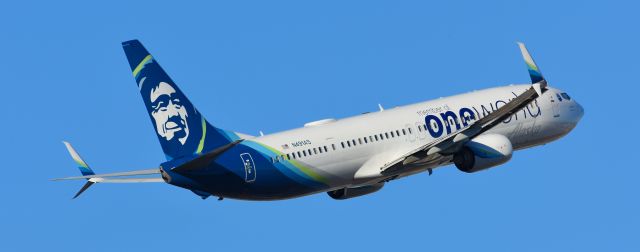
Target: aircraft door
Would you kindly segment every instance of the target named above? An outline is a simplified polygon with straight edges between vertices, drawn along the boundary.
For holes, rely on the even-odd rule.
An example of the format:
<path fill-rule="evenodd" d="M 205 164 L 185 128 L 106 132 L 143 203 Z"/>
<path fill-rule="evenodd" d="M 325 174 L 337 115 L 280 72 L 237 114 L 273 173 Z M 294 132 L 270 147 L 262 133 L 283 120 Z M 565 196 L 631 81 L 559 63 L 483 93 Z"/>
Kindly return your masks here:
<path fill-rule="evenodd" d="M 419 122 L 416 122 L 415 125 L 416 134 L 417 134 L 419 139 L 422 140 L 424 140 L 427 136 L 426 129 L 423 131 L 419 130 L 422 126 L 423 124 Z"/>
<path fill-rule="evenodd" d="M 412 134 L 413 129 L 411 129 L 411 124 L 407 124 L 409 123 L 405 124 L 405 129 L 402 130 L 407 131 L 408 131 L 410 132 L 406 132 L 406 139 L 410 142 L 414 142 L 416 139 L 416 135 L 414 134 Z M 412 130 L 410 131 L 408 130 Z"/>
<path fill-rule="evenodd" d="M 560 117 L 559 108 L 559 100 L 555 98 L 554 94 L 550 92 L 547 93 L 549 93 L 550 105 L 552 109 L 553 117 Z"/>

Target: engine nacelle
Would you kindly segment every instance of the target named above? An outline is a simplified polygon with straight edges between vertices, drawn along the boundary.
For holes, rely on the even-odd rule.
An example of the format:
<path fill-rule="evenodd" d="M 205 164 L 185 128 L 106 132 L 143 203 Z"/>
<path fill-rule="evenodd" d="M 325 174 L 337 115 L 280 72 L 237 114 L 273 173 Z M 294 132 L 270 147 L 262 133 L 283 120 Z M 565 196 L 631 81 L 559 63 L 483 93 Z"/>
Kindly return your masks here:
<path fill-rule="evenodd" d="M 342 200 L 356 197 L 368 194 L 373 193 L 379 190 L 384 186 L 383 182 L 377 184 L 359 187 L 348 188 L 344 188 L 332 191 L 328 191 L 327 194 L 332 198 L 338 200 Z"/>
<path fill-rule="evenodd" d="M 511 159 L 513 150 L 510 140 L 505 136 L 498 134 L 485 134 L 476 137 L 471 140 L 457 153 L 453 156 L 453 160 L 456 167 L 461 171 L 471 173 L 486 169 L 505 163 Z"/>

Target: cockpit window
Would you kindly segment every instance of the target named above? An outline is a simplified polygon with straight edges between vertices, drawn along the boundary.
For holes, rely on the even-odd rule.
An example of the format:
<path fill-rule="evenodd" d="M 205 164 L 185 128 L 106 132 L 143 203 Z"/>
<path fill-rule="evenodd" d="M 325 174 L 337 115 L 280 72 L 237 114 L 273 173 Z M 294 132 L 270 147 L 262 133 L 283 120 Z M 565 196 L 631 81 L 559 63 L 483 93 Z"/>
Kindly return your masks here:
<path fill-rule="evenodd" d="M 556 94 L 558 101 L 562 102 L 562 98 L 557 92 Z"/>
<path fill-rule="evenodd" d="M 563 98 L 567 100 L 571 100 L 570 96 L 566 93 L 563 93 L 561 94 Z"/>

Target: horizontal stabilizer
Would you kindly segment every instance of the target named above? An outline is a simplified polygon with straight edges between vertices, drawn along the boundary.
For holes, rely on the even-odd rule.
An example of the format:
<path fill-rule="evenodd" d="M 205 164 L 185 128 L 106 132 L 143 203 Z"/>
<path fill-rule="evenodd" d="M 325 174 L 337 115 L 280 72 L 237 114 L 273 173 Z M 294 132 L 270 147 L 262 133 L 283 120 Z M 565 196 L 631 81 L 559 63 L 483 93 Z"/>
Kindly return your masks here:
<path fill-rule="evenodd" d="M 222 153 L 243 141 L 244 140 L 240 139 L 215 149 L 202 155 L 179 166 L 172 169 L 172 171 L 179 172 L 177 173 L 192 172 L 204 168 Z"/>

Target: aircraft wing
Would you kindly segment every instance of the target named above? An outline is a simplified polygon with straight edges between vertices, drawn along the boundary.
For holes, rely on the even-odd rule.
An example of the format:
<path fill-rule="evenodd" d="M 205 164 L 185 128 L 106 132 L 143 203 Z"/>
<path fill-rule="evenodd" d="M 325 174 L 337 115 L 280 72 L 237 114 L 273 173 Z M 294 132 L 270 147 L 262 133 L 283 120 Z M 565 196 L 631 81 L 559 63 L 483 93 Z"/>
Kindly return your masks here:
<path fill-rule="evenodd" d="M 83 176 L 78 176 L 50 179 L 53 181 L 68 180 L 95 179 L 102 179 L 112 177 L 117 177 L 134 176 L 145 175 L 160 174 L 160 170 L 159 168 L 155 168 L 153 169 L 139 170 L 133 171 L 113 173 L 103 174 L 98 174 Z"/>
<path fill-rule="evenodd" d="M 380 167 L 379 171 L 370 171 L 362 174 L 365 176 L 371 176 L 377 174 L 391 174 L 402 169 L 406 165 L 430 158 L 437 154 L 442 155 L 450 155 L 460 150 L 464 144 L 474 137 L 483 133 L 489 130 L 526 106 L 539 97 L 546 91 L 547 84 L 523 43 L 518 43 L 524 59 L 529 71 L 533 84 L 526 91 L 495 111 L 484 117 L 479 119 L 454 133 L 443 137 L 413 150 L 402 156 Z"/>
<path fill-rule="evenodd" d="M 154 177 L 150 178 L 123 178 L 117 179 L 99 178 L 95 178 L 89 179 L 90 182 L 97 183 L 155 183 L 164 182 L 164 180 L 160 177 Z"/>
<path fill-rule="evenodd" d="M 75 199 L 91 186 L 97 183 L 141 183 L 160 182 L 164 182 L 161 176 L 157 176 L 156 174 L 160 174 L 160 168 L 131 171 L 105 174 L 95 174 L 93 170 L 89 166 L 80 156 L 77 151 L 73 148 L 71 144 L 67 142 L 63 142 L 73 160 L 77 164 L 82 176 L 78 176 L 61 178 L 52 179 L 52 181 L 67 180 L 86 180 L 86 182 L 82 188 L 77 192 L 73 198 Z M 139 177 L 142 176 L 147 176 L 150 175 L 156 175 L 156 176 L 146 177 Z"/>

